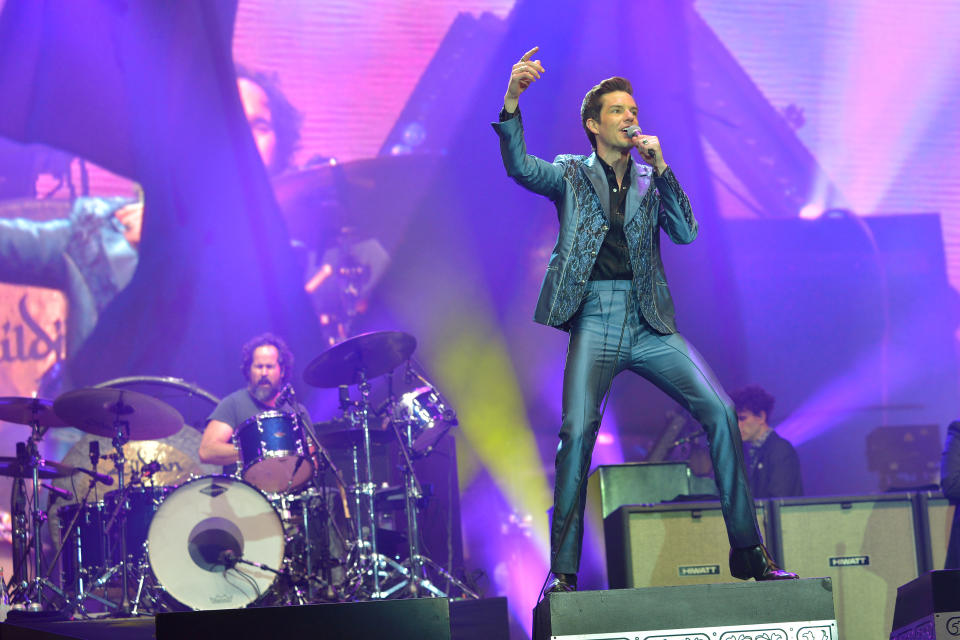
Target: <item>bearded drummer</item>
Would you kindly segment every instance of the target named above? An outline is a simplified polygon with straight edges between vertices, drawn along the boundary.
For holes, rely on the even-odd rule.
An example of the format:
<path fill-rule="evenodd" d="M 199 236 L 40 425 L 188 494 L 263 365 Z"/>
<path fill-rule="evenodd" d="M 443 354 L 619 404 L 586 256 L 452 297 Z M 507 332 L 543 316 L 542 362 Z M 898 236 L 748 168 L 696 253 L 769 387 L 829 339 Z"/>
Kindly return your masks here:
<path fill-rule="evenodd" d="M 303 421 L 309 420 L 309 415 L 300 403 L 294 407 L 286 397 L 293 367 L 293 355 L 286 343 L 281 338 L 270 333 L 264 333 L 253 338 L 243 346 L 241 356 L 241 371 L 247 381 L 247 386 L 226 396 L 217 406 L 209 417 L 203 434 L 198 453 L 201 462 L 229 467 L 242 462 L 240 452 L 235 437 L 238 431 L 258 416 L 271 411 L 281 411 L 299 415 Z M 228 473 L 233 470 L 228 468 L 224 471 Z"/>

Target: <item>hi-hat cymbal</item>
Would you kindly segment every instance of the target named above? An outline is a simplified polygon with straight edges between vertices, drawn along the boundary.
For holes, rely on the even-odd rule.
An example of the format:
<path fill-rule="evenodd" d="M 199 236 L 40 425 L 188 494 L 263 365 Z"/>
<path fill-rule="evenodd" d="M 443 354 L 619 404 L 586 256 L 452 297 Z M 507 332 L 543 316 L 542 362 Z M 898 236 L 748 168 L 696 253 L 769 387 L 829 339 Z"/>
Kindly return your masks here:
<path fill-rule="evenodd" d="M 28 466 L 23 464 L 15 457 L 0 457 L 0 476 L 29 478 L 32 477 L 32 469 Z M 73 472 L 74 468 L 70 466 L 52 461 L 40 460 L 38 470 L 38 477 L 42 479 L 48 479 L 68 476 Z"/>
<path fill-rule="evenodd" d="M 82 388 L 62 394 L 54 403 L 54 410 L 65 422 L 87 433 L 108 438 L 116 435 L 116 422 L 121 422 L 123 435 L 130 440 L 145 440 L 163 438 L 179 431 L 183 424 L 183 418 L 174 408 L 162 401 L 147 395 L 128 390 L 109 388 Z"/>
<path fill-rule="evenodd" d="M 332 347 L 316 358 L 307 367 L 303 376 L 306 383 L 315 387 L 329 388 L 345 385 L 357 385 L 364 379 L 370 379 L 390 372 L 403 362 L 410 358 L 416 347 L 416 339 L 407 333 L 396 331 L 381 331 L 358 335 Z"/>
<path fill-rule="evenodd" d="M 37 424 L 42 427 L 63 427 L 68 426 L 53 410 L 53 401 L 40 398 L 18 397 L 0 397 L 0 421 L 29 425 Z"/>

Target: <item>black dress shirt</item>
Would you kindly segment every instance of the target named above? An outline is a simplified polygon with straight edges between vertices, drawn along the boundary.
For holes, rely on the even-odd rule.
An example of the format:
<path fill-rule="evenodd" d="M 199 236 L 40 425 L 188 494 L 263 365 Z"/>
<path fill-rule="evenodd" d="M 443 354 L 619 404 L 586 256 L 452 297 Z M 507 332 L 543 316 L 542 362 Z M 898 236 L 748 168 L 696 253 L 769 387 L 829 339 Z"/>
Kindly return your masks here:
<path fill-rule="evenodd" d="M 632 280 L 633 276 L 624 228 L 626 196 L 632 179 L 632 161 L 628 166 L 622 181 L 622 186 L 618 186 L 614 170 L 597 155 L 597 159 L 606 174 L 609 190 L 610 214 L 610 228 L 598 253 L 591 275 L 590 280 Z"/>

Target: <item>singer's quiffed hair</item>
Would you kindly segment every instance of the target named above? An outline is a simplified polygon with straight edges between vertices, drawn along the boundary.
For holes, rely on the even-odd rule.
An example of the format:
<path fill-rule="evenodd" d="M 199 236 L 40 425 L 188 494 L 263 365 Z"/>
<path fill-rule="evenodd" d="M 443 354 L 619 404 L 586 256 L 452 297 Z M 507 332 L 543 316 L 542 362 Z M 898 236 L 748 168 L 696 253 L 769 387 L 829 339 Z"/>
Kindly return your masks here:
<path fill-rule="evenodd" d="M 267 332 L 250 339 L 242 348 L 241 357 L 241 372 L 245 380 L 249 381 L 249 374 L 252 363 L 254 351 L 261 346 L 273 346 L 277 349 L 279 356 L 279 361 L 282 371 L 282 377 L 281 382 L 286 383 L 291 381 L 294 358 L 292 353 L 283 339 L 271 333 Z"/>
<path fill-rule="evenodd" d="M 767 421 L 769 421 L 775 402 L 775 398 L 758 385 L 751 385 L 735 391 L 730 394 L 738 413 L 745 410 L 759 416 L 761 412 L 765 412 Z"/>
<path fill-rule="evenodd" d="M 633 95 L 631 83 L 627 79 L 620 77 L 611 77 L 594 86 L 586 95 L 581 106 L 581 114 L 582 124 L 593 148 L 596 149 L 596 136 L 587 127 L 587 120 L 592 119 L 599 123 L 603 96 L 609 93 L 620 91 Z"/>

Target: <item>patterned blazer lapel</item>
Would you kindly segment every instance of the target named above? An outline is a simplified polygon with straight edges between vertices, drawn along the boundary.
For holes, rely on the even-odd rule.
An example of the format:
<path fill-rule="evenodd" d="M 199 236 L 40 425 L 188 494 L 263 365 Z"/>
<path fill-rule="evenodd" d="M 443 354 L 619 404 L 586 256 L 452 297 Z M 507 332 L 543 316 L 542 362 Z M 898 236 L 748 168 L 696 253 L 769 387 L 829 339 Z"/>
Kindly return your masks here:
<path fill-rule="evenodd" d="M 607 220 L 610 219 L 609 189 L 603 169 L 597 160 L 595 151 L 584 161 L 583 166 L 584 172 L 593 186 Z"/>
<path fill-rule="evenodd" d="M 651 187 L 652 177 L 652 169 L 647 165 L 642 165 L 634 162 L 633 167 L 634 183 L 628 191 L 625 206 L 625 217 L 624 222 L 625 226 L 632 220 L 645 204 Z"/>

